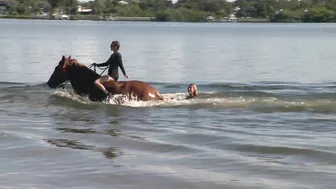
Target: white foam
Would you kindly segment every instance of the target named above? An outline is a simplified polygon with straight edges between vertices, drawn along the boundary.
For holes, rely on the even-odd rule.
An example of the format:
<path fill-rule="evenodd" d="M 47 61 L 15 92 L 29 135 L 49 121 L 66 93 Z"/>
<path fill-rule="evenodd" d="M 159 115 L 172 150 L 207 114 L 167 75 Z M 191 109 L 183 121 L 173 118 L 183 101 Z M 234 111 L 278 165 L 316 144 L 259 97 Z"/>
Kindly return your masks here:
<path fill-rule="evenodd" d="M 79 103 L 87 104 L 92 103 L 87 97 L 83 97 L 73 92 L 69 92 L 65 90 L 63 91 L 56 91 L 53 93 L 54 95 L 70 99 L 76 101 L 81 102 Z"/>
<path fill-rule="evenodd" d="M 336 101 L 325 101 L 327 100 L 313 101 L 306 100 L 298 101 L 291 101 L 281 100 L 277 98 L 253 97 L 211 97 L 207 98 L 201 97 L 194 99 L 185 100 L 186 94 L 184 93 L 167 93 L 165 94 L 160 94 L 167 100 L 161 101 L 138 101 L 137 98 L 133 96 L 130 100 L 124 95 L 115 95 L 110 99 L 102 103 L 107 104 L 124 106 L 133 107 L 169 107 L 186 106 L 195 105 L 220 107 L 229 108 L 283 108 L 295 107 L 310 108 L 314 109 L 320 107 L 330 107 L 328 106 L 336 107 Z M 91 101 L 86 97 L 79 96 L 72 92 L 58 91 L 53 94 L 63 97 L 85 104 L 97 103 Z"/>
<path fill-rule="evenodd" d="M 206 104 L 210 105 L 231 106 L 243 106 L 249 103 L 254 101 L 254 99 L 247 100 L 241 97 L 239 98 L 221 98 L 195 99 L 187 100 L 185 99 L 186 95 L 185 93 L 168 93 L 164 94 L 160 94 L 167 100 L 161 101 L 138 101 L 136 97 L 133 96 L 130 100 L 124 95 L 113 95 L 113 97 L 103 102 L 105 104 L 117 105 L 133 107 L 156 107 L 154 106 L 170 107 L 187 105 Z M 78 95 L 73 92 L 61 91 L 57 91 L 53 94 L 63 97 L 85 104 L 93 103 L 86 97 L 82 97 Z"/>

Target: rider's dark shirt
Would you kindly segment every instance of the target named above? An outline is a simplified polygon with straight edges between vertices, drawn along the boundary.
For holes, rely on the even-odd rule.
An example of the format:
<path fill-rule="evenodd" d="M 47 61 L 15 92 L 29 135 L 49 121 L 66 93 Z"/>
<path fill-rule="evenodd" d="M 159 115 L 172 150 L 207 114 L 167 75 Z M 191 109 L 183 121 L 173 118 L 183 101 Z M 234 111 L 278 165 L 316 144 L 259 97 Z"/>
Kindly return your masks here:
<path fill-rule="evenodd" d="M 123 74 L 126 75 L 126 72 L 123 65 L 122 61 L 122 57 L 120 53 L 119 52 L 117 53 L 113 53 L 107 61 L 107 62 L 99 64 L 97 64 L 98 67 L 109 66 L 108 73 L 108 75 L 114 79 L 114 80 L 118 80 L 119 76 L 118 69 L 119 66 L 121 69 Z"/>

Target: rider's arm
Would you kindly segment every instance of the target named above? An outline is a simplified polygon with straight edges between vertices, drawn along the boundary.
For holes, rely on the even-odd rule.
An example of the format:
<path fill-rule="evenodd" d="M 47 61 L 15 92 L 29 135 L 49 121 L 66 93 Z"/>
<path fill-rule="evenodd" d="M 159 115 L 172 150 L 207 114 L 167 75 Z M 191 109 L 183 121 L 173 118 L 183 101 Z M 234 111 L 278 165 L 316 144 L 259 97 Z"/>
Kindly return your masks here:
<path fill-rule="evenodd" d="M 121 54 L 118 54 L 117 58 L 119 66 L 122 71 L 123 74 L 126 75 L 126 72 L 123 65 Z"/>
<path fill-rule="evenodd" d="M 111 57 L 104 63 L 97 63 L 97 66 L 100 67 L 104 67 L 110 65 Z"/>

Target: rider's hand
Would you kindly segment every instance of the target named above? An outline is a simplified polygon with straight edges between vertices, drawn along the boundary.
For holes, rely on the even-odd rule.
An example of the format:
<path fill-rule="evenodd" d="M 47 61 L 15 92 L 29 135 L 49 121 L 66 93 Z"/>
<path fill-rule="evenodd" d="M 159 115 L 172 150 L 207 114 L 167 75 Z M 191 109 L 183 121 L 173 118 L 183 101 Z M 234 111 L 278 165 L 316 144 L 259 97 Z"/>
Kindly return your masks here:
<path fill-rule="evenodd" d="M 126 73 L 125 77 L 128 79 L 129 77 Z"/>
<path fill-rule="evenodd" d="M 91 65 L 96 66 L 97 66 L 97 63 L 94 63 Z"/>

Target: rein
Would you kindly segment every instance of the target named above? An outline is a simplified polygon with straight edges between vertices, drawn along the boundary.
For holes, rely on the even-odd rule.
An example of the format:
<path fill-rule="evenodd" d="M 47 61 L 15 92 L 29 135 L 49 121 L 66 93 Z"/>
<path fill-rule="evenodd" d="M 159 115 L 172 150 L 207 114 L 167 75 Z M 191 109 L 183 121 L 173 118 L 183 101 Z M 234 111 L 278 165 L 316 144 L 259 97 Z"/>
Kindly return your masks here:
<path fill-rule="evenodd" d="M 68 81 L 70 80 L 66 81 L 62 83 L 58 86 L 56 87 L 59 88 L 63 88 L 64 89 L 67 84 L 69 84 L 70 81 Z M 100 75 L 100 76 L 106 71 L 109 66 L 108 66 L 104 69 L 99 67 L 95 65 L 94 68 L 94 72 L 97 73 L 96 71 L 96 67 L 97 67 L 102 70 L 103 70 Z M 90 64 L 88 68 L 91 69 L 93 66 L 93 64 Z"/>

